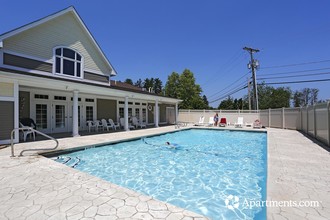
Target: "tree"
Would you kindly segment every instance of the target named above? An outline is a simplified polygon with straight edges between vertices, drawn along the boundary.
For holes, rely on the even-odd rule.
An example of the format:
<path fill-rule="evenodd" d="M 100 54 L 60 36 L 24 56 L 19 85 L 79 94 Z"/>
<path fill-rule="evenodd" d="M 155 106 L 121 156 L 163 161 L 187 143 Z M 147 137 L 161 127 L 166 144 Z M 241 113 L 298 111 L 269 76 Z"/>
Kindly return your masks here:
<path fill-rule="evenodd" d="M 293 101 L 294 107 L 303 107 L 308 105 L 312 105 L 318 102 L 318 97 L 319 89 L 313 88 L 304 88 L 300 90 L 296 90 L 293 96 Z"/>
<path fill-rule="evenodd" d="M 271 86 L 268 86 L 263 83 L 264 84 L 259 85 L 258 87 L 259 105 L 259 109 L 277 108 L 286 107 L 290 107 L 290 103 L 291 97 L 292 92 L 289 87 L 281 87 L 275 88 Z"/>
<path fill-rule="evenodd" d="M 183 100 L 180 104 L 179 106 L 180 108 L 189 109 L 201 109 L 205 108 L 205 103 L 202 97 L 201 96 L 202 89 L 201 89 L 200 85 L 196 84 L 194 75 L 190 70 L 186 69 L 185 69 L 182 74 L 177 74 L 179 73 L 174 72 L 169 76 L 165 86 L 165 94 L 170 97 L 175 98 L 177 98 Z"/>
<path fill-rule="evenodd" d="M 207 98 L 206 95 L 203 95 L 202 97 L 205 107 L 203 108 L 208 109 L 209 107 L 209 103 Z"/>
<path fill-rule="evenodd" d="M 134 85 L 140 88 L 143 88 L 143 84 L 141 79 L 140 79 L 136 81 Z"/>
<path fill-rule="evenodd" d="M 161 94 L 163 89 L 162 86 L 162 81 L 158 78 L 157 77 L 154 81 L 153 89 L 156 94 Z"/>
<path fill-rule="evenodd" d="M 179 86 L 180 88 L 180 84 L 179 80 L 180 76 L 178 73 L 174 72 L 172 72 L 172 74 L 168 76 L 167 83 L 166 81 L 165 88 L 165 95 L 169 97 L 176 98 L 180 97 L 179 96 L 178 91 Z"/>
<path fill-rule="evenodd" d="M 133 83 L 132 79 L 128 78 L 126 79 L 125 79 L 124 83 L 128 83 L 127 84 L 133 85 Z"/>

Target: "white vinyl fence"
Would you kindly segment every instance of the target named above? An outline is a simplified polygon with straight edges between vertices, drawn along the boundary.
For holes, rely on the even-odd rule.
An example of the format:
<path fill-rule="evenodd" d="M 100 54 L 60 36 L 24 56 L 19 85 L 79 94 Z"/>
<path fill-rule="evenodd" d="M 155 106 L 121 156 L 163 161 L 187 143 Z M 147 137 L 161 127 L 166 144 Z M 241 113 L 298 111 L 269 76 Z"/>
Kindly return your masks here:
<path fill-rule="evenodd" d="M 200 117 L 204 115 L 204 123 L 208 124 L 210 116 L 211 118 L 218 112 L 219 118 L 226 117 L 228 123 L 233 124 L 236 122 L 238 117 L 244 117 L 244 122 L 251 123 L 259 118 L 263 126 L 277 128 L 298 130 L 310 136 L 315 138 L 330 147 L 330 102 L 325 103 L 321 103 L 311 106 L 300 108 L 284 108 L 255 111 L 241 110 L 179 110 L 178 121 L 181 121 L 193 123 L 198 123 Z"/>

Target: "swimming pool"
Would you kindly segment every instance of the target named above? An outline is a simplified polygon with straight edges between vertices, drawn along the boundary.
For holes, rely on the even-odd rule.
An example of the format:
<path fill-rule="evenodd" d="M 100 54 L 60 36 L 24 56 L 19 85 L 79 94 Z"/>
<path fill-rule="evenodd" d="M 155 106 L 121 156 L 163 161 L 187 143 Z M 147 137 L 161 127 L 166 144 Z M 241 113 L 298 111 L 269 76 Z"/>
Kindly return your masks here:
<path fill-rule="evenodd" d="M 75 168 L 114 183 L 151 196 L 155 198 L 206 216 L 212 219 L 266 219 L 266 209 L 256 207 L 252 209 L 243 206 L 242 201 L 257 201 L 266 200 L 267 156 L 267 142 L 266 133 L 199 129 L 191 129 L 147 138 L 79 151 L 59 156 L 57 160 Z M 175 148 L 166 145 L 165 142 L 170 142 Z"/>

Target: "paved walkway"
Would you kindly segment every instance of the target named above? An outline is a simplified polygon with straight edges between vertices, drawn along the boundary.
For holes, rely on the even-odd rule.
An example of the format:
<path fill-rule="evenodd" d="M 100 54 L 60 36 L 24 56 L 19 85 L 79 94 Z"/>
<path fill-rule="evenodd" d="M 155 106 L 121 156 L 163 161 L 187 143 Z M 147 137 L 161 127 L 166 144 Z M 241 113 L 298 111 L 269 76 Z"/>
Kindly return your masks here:
<path fill-rule="evenodd" d="M 28 156 L 17 158 L 10 158 L 10 148 L 0 150 L 0 219 L 118 219 L 206 219 L 202 216 L 185 210 L 113 184 L 40 156 Z M 328 152 L 298 132 L 278 129 L 268 129 L 269 144 L 268 151 L 268 200 L 285 201 L 315 200 L 320 202 L 320 207 L 312 208 L 267 208 L 268 219 L 330 219 L 330 156 Z M 60 139 L 60 149 L 66 149 L 79 146 L 90 146 L 98 143 L 113 142 L 130 139 L 142 136 L 174 131 L 174 126 L 160 128 L 71 138 Z M 52 146 L 53 142 L 49 141 L 19 144 L 15 145 L 16 155 L 20 150 L 32 147 L 43 148 L 47 146 Z"/>

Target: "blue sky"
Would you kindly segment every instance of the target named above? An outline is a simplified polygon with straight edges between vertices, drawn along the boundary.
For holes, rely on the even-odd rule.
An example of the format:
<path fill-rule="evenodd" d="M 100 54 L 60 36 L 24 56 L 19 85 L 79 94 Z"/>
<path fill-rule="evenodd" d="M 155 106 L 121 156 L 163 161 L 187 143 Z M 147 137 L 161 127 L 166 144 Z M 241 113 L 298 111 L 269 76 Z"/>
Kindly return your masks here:
<path fill-rule="evenodd" d="M 165 1 L 155 0 L 116 0 L 73 1 L 67 0 L 45 1 L 28 1 L 6 0 L 2 2 L 0 33 L 5 32 L 73 5 L 84 21 L 119 74 L 113 80 L 124 80 L 130 77 L 133 81 L 153 77 L 159 77 L 165 85 L 168 75 L 174 71 L 180 73 L 186 68 L 190 69 L 195 75 L 197 83 L 201 85 L 205 95 L 211 101 L 224 95 L 229 90 L 239 86 L 248 77 L 243 75 L 248 73 L 247 65 L 249 58 L 247 52 L 241 49 L 245 46 L 253 47 L 262 50 L 254 56 L 260 61 L 261 68 L 265 67 L 325 60 L 330 60 L 330 2 L 326 0 L 311 1 L 307 0 L 274 1 L 250 0 L 223 1 L 215 0 L 169 0 Z M 330 62 L 309 64 L 282 68 L 260 69 L 257 74 L 259 78 L 267 74 L 330 68 Z M 289 86 L 294 90 L 308 87 L 320 89 L 319 99 L 330 99 L 330 82 L 320 82 L 318 83 L 292 84 L 283 86 Z M 329 74 L 307 77 L 267 80 L 274 82 L 330 78 Z M 247 90 L 242 90 L 233 96 L 239 98 L 246 94 Z M 240 77 L 244 77 L 230 88 L 222 90 Z M 330 69 L 304 73 L 304 74 L 330 72 Z M 212 103 L 213 107 L 218 105 L 219 101 Z"/>

